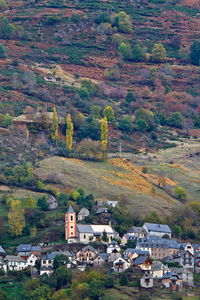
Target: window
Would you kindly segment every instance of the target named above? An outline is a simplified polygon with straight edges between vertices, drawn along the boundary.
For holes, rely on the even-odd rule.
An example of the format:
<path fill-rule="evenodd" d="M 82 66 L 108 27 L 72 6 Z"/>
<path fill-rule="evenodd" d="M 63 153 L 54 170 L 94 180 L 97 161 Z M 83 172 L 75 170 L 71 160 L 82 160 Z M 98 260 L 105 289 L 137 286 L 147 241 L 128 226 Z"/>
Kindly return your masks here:
<path fill-rule="evenodd" d="M 48 263 L 51 264 L 51 260 L 48 260 Z"/>
<path fill-rule="evenodd" d="M 71 235 L 73 235 L 73 232 L 71 232 Z"/>
<path fill-rule="evenodd" d="M 73 226 L 70 227 L 73 229 Z"/>
<path fill-rule="evenodd" d="M 73 215 L 71 215 L 71 221 L 73 221 Z"/>
<path fill-rule="evenodd" d="M 84 235 L 84 240 L 86 237 L 86 235 Z"/>

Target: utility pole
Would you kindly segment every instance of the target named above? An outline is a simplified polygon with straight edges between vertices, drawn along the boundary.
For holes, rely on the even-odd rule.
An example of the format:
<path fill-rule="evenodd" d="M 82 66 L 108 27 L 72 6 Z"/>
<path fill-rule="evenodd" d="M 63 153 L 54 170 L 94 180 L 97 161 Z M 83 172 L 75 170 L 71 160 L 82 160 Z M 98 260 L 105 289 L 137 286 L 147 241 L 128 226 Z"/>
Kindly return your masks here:
<path fill-rule="evenodd" d="M 120 159 L 121 157 L 121 143 L 120 141 L 119 149 L 120 155 Z"/>

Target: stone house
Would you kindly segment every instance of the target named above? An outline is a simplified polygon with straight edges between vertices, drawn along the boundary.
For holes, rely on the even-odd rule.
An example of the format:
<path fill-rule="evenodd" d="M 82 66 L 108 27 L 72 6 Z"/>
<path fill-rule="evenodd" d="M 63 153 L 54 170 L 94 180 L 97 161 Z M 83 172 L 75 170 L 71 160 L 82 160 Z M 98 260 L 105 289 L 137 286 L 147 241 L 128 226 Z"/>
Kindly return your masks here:
<path fill-rule="evenodd" d="M 4 260 L 7 264 L 8 268 L 8 270 L 15 270 L 17 271 L 22 270 L 27 268 L 28 266 L 26 262 L 23 258 L 19 256 L 15 256 L 7 255 Z"/>
<path fill-rule="evenodd" d="M 4 258 L 6 255 L 6 253 L 2 246 L 0 244 L 0 257 Z"/>
<path fill-rule="evenodd" d="M 113 269 L 114 271 L 119 273 L 123 272 L 130 267 L 130 262 L 129 262 L 126 260 L 120 257 L 116 259 L 113 263 Z"/>
<path fill-rule="evenodd" d="M 105 203 L 105 204 L 110 206 L 115 207 L 119 204 L 119 201 L 117 201 L 107 200 Z"/>
<path fill-rule="evenodd" d="M 76 257 L 78 261 L 83 261 L 87 263 L 89 263 L 93 262 L 94 259 L 96 255 L 97 251 L 92 246 L 88 245 L 87 245 L 76 253 Z"/>
<path fill-rule="evenodd" d="M 31 267 L 35 266 L 35 263 L 38 259 L 32 252 L 29 257 L 28 257 L 26 261 L 28 267 L 29 266 L 33 266 Z"/>
<path fill-rule="evenodd" d="M 128 234 L 124 234 L 121 240 L 121 245 L 125 246 L 127 244 L 128 240 L 136 240 L 137 242 L 138 237 L 135 235 L 130 234 L 126 233 Z"/>
<path fill-rule="evenodd" d="M 152 264 L 153 264 L 149 256 L 140 256 L 136 258 L 133 262 L 133 268 L 138 267 L 136 268 L 140 267 L 141 270 L 145 270 L 145 271 L 149 270 L 150 272 L 151 268 Z"/>
<path fill-rule="evenodd" d="M 5 273 L 7 273 L 7 265 L 3 259 L 4 258 L 0 258 L 0 269 L 4 270 Z"/>
<path fill-rule="evenodd" d="M 106 251 L 107 253 L 111 253 L 115 250 L 117 250 L 117 252 L 119 252 L 121 248 L 120 247 L 116 241 L 114 239 L 108 246 Z"/>
<path fill-rule="evenodd" d="M 185 242 L 187 243 L 182 243 L 180 246 L 180 251 L 182 250 L 189 251 L 193 256 L 194 254 L 194 248 L 190 242 Z"/>
<path fill-rule="evenodd" d="M 182 291 L 183 287 L 183 281 L 181 277 L 177 274 L 173 272 L 166 272 L 168 273 L 164 274 L 161 280 L 164 286 L 171 289 L 173 291 L 178 291 L 176 292 Z"/>
<path fill-rule="evenodd" d="M 95 258 L 93 262 L 93 266 L 95 267 L 99 267 L 103 266 L 107 261 L 108 263 L 108 259 L 109 255 L 108 253 L 98 253 Z"/>
<path fill-rule="evenodd" d="M 144 223 L 143 227 L 146 231 L 148 236 L 149 235 L 154 236 L 158 236 L 162 238 L 163 235 L 168 234 L 171 239 L 171 230 L 168 225 L 160 224 L 148 223 Z"/>
<path fill-rule="evenodd" d="M 153 278 L 149 273 L 145 272 L 145 273 L 140 279 L 140 286 L 145 289 L 151 289 L 153 286 Z"/>
<path fill-rule="evenodd" d="M 105 219 L 110 217 L 110 212 L 108 208 L 104 207 L 100 207 L 100 209 L 99 207 L 95 214 L 95 216 L 99 217 L 97 218 Z"/>
<path fill-rule="evenodd" d="M 174 257 L 173 257 L 175 261 L 178 261 L 180 265 L 186 268 L 187 268 L 193 272 L 194 270 L 194 255 L 192 253 L 187 250 L 188 251 L 183 250 L 174 255 Z"/>
<path fill-rule="evenodd" d="M 182 277 L 183 283 L 187 284 L 189 286 L 193 286 L 193 272 L 188 270 L 187 268 L 175 268 L 174 272 Z"/>
<path fill-rule="evenodd" d="M 56 209 L 58 206 L 58 202 L 51 194 L 50 196 L 47 200 L 47 202 L 49 205 L 49 209 L 52 210 Z"/>
<path fill-rule="evenodd" d="M 90 214 L 89 210 L 84 207 L 79 211 L 79 212 L 77 216 L 77 218 L 80 222 L 81 221 L 86 217 L 90 215 Z"/>
<path fill-rule="evenodd" d="M 170 271 L 170 269 L 159 261 L 153 261 L 153 263 L 151 267 L 150 274 L 151 274 L 153 278 L 162 278 L 162 276 L 166 273 Z"/>
<path fill-rule="evenodd" d="M 143 227 L 139 227 L 133 226 L 131 228 L 127 233 L 127 234 L 136 236 L 142 238 L 142 237 L 146 237 L 147 233 L 145 229 Z"/>
<path fill-rule="evenodd" d="M 175 240 L 168 239 L 157 237 L 159 236 L 148 236 L 144 238 L 139 238 L 137 242 L 136 249 L 138 249 L 148 251 L 153 259 L 158 260 L 156 259 L 161 259 L 168 256 L 172 256 L 180 251 L 180 244 Z"/>
<path fill-rule="evenodd" d="M 150 255 L 149 251 L 144 251 L 137 249 L 127 248 L 123 253 L 123 257 L 125 258 L 129 258 L 131 262 L 132 261 L 135 259 L 135 258 L 143 256 L 147 256 Z"/>

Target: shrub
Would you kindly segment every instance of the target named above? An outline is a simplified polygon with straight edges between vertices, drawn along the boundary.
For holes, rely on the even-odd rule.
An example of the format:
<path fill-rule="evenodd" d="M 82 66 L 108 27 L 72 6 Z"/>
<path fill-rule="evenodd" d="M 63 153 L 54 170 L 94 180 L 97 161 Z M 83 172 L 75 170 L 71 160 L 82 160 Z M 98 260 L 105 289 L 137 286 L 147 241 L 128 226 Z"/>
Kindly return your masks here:
<path fill-rule="evenodd" d="M 148 167 L 146 166 L 145 165 L 142 169 L 142 173 L 147 174 L 148 172 Z"/>
<path fill-rule="evenodd" d="M 87 88 L 85 87 L 80 87 L 80 89 L 78 91 L 78 95 L 84 100 L 89 100 L 90 98 L 90 94 Z"/>
<path fill-rule="evenodd" d="M 187 197 L 187 195 L 185 189 L 184 189 L 180 187 L 176 187 L 175 191 L 175 195 L 180 199 L 186 199 Z"/>
<path fill-rule="evenodd" d="M 54 25 L 56 23 L 61 22 L 61 19 L 57 14 L 53 14 L 48 16 L 47 15 L 46 22 L 48 25 Z"/>
<path fill-rule="evenodd" d="M 112 276 L 108 276 L 105 281 L 105 287 L 110 288 L 112 288 L 114 284 L 114 281 Z"/>
<path fill-rule="evenodd" d="M 4 48 L 4 44 L 0 44 L 0 58 L 5 59 L 7 58 L 6 51 L 5 46 Z"/>
<path fill-rule="evenodd" d="M 110 16 L 108 12 L 101 12 L 103 13 L 99 13 L 95 19 L 95 21 L 97 24 L 104 23 L 112 23 Z"/>
<path fill-rule="evenodd" d="M 147 130 L 148 126 L 147 122 L 144 120 L 140 118 L 136 121 L 136 124 L 139 131 L 145 132 Z"/>
<path fill-rule="evenodd" d="M 132 122 L 132 118 L 129 116 L 125 116 L 121 121 L 119 127 L 121 130 L 129 132 L 132 130 L 133 126 Z"/>
<path fill-rule="evenodd" d="M 194 64 L 199 66 L 200 64 L 200 39 L 196 39 L 196 41 L 195 39 L 190 47 L 190 53 L 189 55 L 192 62 Z"/>

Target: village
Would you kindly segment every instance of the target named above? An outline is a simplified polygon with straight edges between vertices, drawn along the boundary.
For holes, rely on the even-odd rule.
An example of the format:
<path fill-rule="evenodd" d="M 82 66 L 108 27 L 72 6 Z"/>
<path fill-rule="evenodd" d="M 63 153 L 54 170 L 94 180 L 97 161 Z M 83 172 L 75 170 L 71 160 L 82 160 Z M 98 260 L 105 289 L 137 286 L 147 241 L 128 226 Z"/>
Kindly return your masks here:
<path fill-rule="evenodd" d="M 120 239 L 119 234 L 112 228 L 111 224 L 107 225 L 101 225 L 83 224 L 84 219 L 88 214 L 87 208 L 82 208 L 77 216 L 71 205 L 70 205 L 65 215 L 65 235 L 66 243 L 49 245 L 41 244 L 34 246 L 30 244 L 21 244 L 16 248 L 15 255 L 7 255 L 4 249 L 0 245 L 0 267 L 5 275 L 10 271 L 21 271 L 31 267 L 31 277 L 33 280 L 44 274 L 51 275 L 55 270 L 55 266 L 54 262 L 55 258 L 61 255 L 66 258 L 66 268 L 71 269 L 77 269 L 82 272 L 88 267 L 96 269 L 100 269 L 104 268 L 110 275 L 129 271 L 137 277 L 131 276 L 132 280 L 139 278 L 140 291 L 148 291 L 151 295 L 154 293 L 155 281 L 160 288 L 178 292 L 194 287 L 194 273 L 200 274 L 200 244 L 192 244 L 187 241 L 183 243 L 170 237 L 172 233 L 168 225 L 148 223 L 144 223 L 142 227 L 131 227 L 129 231 Z M 105 215 L 109 213 L 109 209 L 105 207 L 101 207 L 97 212 Z M 136 246 L 131 248 L 126 247 L 131 244 Z M 112 205 L 117 205 L 117 203 L 109 203 Z"/>

